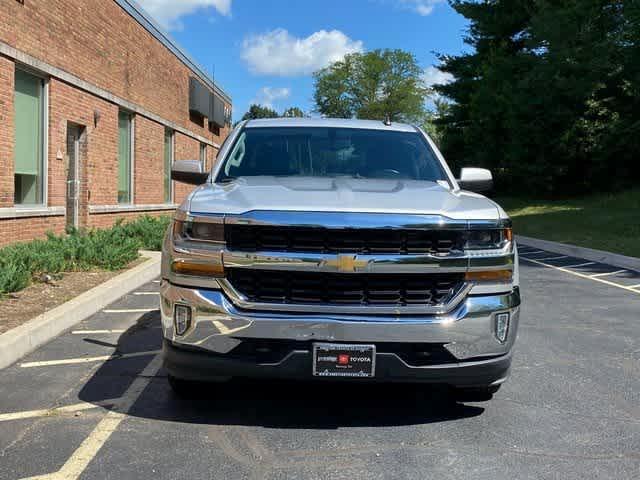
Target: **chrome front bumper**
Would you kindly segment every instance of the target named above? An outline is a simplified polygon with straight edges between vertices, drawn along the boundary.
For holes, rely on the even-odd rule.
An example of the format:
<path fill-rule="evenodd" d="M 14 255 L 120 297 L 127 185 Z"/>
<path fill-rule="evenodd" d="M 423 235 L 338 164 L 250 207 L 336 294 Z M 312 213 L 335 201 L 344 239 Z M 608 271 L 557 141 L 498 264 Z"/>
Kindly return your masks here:
<path fill-rule="evenodd" d="M 236 308 L 222 291 L 176 286 L 164 280 L 161 285 L 161 312 L 164 338 L 177 347 L 183 346 L 219 354 L 229 353 L 245 339 L 279 339 L 286 340 L 370 343 L 383 342 L 418 343 L 441 343 L 459 361 L 483 357 L 503 356 L 509 353 L 516 338 L 518 325 L 520 297 L 518 288 L 506 294 L 469 296 L 454 309 L 446 314 L 436 315 L 367 315 L 321 314 L 247 311 Z M 176 302 L 192 307 L 192 324 L 184 335 L 178 336 L 174 330 L 173 313 Z M 509 311 L 511 319 L 507 339 L 503 344 L 495 337 L 495 314 Z"/>

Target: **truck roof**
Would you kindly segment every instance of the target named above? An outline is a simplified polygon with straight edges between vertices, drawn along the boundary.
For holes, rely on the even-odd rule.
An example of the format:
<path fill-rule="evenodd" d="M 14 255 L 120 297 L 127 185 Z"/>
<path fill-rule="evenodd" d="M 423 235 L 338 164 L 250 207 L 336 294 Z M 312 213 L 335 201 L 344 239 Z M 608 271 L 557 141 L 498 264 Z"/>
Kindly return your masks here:
<path fill-rule="evenodd" d="M 345 128 L 379 130 L 409 132 L 416 132 L 416 127 L 409 124 L 393 122 L 387 125 L 383 121 L 373 120 L 339 119 L 341 118 L 306 118 L 287 117 L 283 118 L 259 119 L 250 120 L 245 124 L 245 128 L 280 127 L 322 127 Z"/>

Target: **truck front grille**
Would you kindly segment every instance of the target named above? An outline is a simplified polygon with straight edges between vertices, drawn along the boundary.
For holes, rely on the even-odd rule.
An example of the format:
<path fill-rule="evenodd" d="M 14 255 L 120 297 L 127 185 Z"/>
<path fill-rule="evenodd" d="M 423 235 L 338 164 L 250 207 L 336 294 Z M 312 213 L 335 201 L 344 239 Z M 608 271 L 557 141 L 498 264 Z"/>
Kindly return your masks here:
<path fill-rule="evenodd" d="M 405 306 L 422 304 L 432 306 L 447 303 L 463 285 L 463 274 L 453 273 L 431 274 L 347 274 L 316 272 L 228 269 L 227 279 L 237 292 L 245 296 L 247 300 L 257 303 L 353 305 Z"/>
<path fill-rule="evenodd" d="M 464 242 L 464 231 L 449 230 L 339 229 L 306 227 L 281 227 L 248 225 L 226 225 L 225 232 L 227 247 L 231 250 L 252 252 L 257 251 L 302 252 L 334 254 L 339 253 L 370 254 L 447 254 L 456 249 L 461 249 Z"/>
<path fill-rule="evenodd" d="M 256 339 L 246 338 L 237 346 L 229 352 L 219 356 L 260 363 L 279 363 L 289 354 L 294 351 L 306 351 L 311 355 L 314 342 L 276 339 Z M 457 359 L 448 351 L 442 343 L 405 343 L 375 342 L 376 352 L 380 354 L 390 353 L 396 355 L 411 366 L 421 366 L 457 363 Z"/>

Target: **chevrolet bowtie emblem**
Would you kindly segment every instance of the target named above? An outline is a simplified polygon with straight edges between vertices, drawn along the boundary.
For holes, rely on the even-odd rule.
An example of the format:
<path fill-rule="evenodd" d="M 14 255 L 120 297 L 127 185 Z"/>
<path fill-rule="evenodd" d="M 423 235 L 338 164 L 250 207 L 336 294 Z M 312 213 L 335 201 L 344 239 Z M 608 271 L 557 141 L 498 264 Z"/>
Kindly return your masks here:
<path fill-rule="evenodd" d="M 367 265 L 367 260 L 358 260 L 355 255 L 338 255 L 336 259 L 328 260 L 326 263 L 327 265 L 336 268 L 340 272 L 348 273 L 353 272 Z"/>

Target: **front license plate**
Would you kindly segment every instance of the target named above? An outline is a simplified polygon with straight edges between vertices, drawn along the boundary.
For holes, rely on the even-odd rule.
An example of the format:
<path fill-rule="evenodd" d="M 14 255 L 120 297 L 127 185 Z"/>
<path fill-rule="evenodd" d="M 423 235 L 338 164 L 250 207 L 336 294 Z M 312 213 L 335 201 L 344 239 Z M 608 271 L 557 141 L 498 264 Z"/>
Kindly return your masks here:
<path fill-rule="evenodd" d="M 341 344 L 315 343 L 313 346 L 313 375 L 321 377 L 373 377 L 375 374 L 375 345 Z"/>

